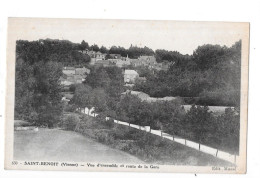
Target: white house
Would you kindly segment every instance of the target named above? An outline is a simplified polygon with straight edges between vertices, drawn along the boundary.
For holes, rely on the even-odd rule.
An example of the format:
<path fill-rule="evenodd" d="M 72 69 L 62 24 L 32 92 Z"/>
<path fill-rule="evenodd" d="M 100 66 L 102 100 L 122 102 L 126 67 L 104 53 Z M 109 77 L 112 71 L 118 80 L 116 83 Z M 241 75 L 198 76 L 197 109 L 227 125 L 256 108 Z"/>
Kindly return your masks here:
<path fill-rule="evenodd" d="M 75 73 L 75 67 L 64 67 L 62 72 L 67 75 L 74 75 Z"/>
<path fill-rule="evenodd" d="M 139 74 L 134 70 L 125 70 L 124 73 L 124 82 L 127 83 L 135 83 L 136 78 L 140 77 L 139 76 Z"/>

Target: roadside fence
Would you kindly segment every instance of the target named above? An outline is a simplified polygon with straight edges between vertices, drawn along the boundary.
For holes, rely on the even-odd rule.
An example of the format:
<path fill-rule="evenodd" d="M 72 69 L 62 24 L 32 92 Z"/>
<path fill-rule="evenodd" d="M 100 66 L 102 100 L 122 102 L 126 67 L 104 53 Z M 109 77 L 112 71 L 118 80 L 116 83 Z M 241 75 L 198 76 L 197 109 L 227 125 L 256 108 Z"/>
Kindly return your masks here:
<path fill-rule="evenodd" d="M 126 122 L 121 121 L 114 119 L 114 123 L 130 127 L 156 135 L 161 137 L 178 143 L 197 150 L 207 154 L 209 154 L 220 159 L 227 161 L 231 163 L 236 164 L 237 155 L 233 155 L 229 153 L 207 146 L 203 144 L 197 143 L 193 141 L 188 140 L 174 135 L 174 136 L 164 132 L 161 130 L 155 130 L 150 128 L 152 127 L 148 126 L 142 126 L 133 124 Z M 113 119 L 109 117 L 106 117 L 105 120 L 107 121 L 111 119 Z M 84 112 L 83 112 L 83 113 L 87 114 Z"/>

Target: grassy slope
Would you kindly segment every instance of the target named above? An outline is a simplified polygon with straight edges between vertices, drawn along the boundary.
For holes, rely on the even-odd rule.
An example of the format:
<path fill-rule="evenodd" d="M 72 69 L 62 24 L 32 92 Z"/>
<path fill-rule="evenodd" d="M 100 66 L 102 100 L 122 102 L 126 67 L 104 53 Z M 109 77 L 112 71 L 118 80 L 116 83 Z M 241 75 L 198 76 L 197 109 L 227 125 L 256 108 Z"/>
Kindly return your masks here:
<path fill-rule="evenodd" d="M 102 143 L 109 145 L 114 148 L 122 150 L 136 156 L 147 163 L 160 164 L 183 165 L 206 166 L 204 165 L 213 166 L 226 166 L 231 164 L 225 161 L 219 159 L 215 157 L 198 151 L 180 144 L 167 140 L 155 135 L 124 126 L 115 124 L 112 122 L 108 122 L 94 118 L 85 117 L 77 131 L 85 135 Z"/>
<path fill-rule="evenodd" d="M 14 136 L 14 160 L 42 161 L 60 161 L 83 162 L 92 162 L 115 163 L 127 163 L 142 164 L 143 162 L 135 157 L 131 155 L 117 149 L 113 149 L 107 146 L 96 142 L 89 138 L 85 137 L 81 134 L 75 132 L 56 129 L 39 129 L 39 132 L 29 131 L 15 131 Z"/>

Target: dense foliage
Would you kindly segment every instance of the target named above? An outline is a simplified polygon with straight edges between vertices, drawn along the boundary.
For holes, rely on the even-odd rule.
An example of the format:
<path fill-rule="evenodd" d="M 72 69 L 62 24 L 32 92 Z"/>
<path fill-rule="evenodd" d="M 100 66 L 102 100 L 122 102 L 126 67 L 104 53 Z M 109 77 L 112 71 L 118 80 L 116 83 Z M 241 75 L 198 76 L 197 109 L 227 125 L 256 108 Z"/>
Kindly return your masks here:
<path fill-rule="evenodd" d="M 170 124 L 175 124 L 177 119 L 178 120 L 179 120 L 184 116 L 185 112 L 183 108 L 181 106 L 181 101 L 177 99 L 178 100 L 166 102 L 152 102 L 154 103 L 143 102 L 137 97 L 129 94 L 129 95 L 124 96 L 117 105 L 116 112 L 116 118 L 124 121 L 133 123 L 144 126 L 150 126 L 157 129 L 165 129 L 166 126 Z"/>
<path fill-rule="evenodd" d="M 32 64 L 39 61 L 39 60 L 47 62 L 48 61 L 59 62 L 63 64 L 64 66 L 85 65 L 90 61 L 90 57 L 87 55 L 85 55 L 78 51 L 83 49 L 82 45 L 76 44 L 66 40 L 57 40 L 45 39 L 47 40 L 30 41 L 32 42 L 22 40 L 18 40 L 16 45 L 16 49 L 17 59 L 21 58 L 26 62 L 30 64 Z M 83 42 L 83 46 L 89 46 L 84 44 Z"/>
<path fill-rule="evenodd" d="M 62 125 L 61 125 L 64 129 L 68 130 L 72 130 L 72 131 L 76 130 L 79 125 L 80 121 L 80 120 L 79 116 L 75 115 L 69 115 L 62 120 Z"/>
<path fill-rule="evenodd" d="M 238 152 L 239 144 L 239 132 L 240 124 L 239 117 L 240 119 L 239 111 L 229 108 L 228 107 L 223 115 L 216 116 L 211 112 L 207 106 L 197 106 L 193 105 L 190 110 L 186 113 L 181 105 L 181 101 L 178 99 L 174 101 L 166 102 L 157 102 L 151 103 L 143 102 L 137 97 L 131 95 L 127 95 L 121 99 L 117 106 L 116 115 L 116 119 L 143 126 L 151 126 L 152 129 L 158 129 L 173 135 L 181 136 L 185 138 L 223 150 L 230 151 L 231 153 Z"/>
<path fill-rule="evenodd" d="M 59 80 L 62 74 L 62 68 L 65 63 L 79 63 L 80 59 L 76 57 L 73 62 L 71 62 L 72 58 L 68 57 L 70 55 L 74 57 L 78 55 L 73 49 L 73 44 L 67 41 L 49 40 L 42 40 L 30 42 L 18 40 L 16 47 L 16 54 L 15 93 L 15 119 L 27 120 L 36 124 L 37 125 L 45 125 L 49 127 L 52 127 L 60 121 L 60 117 L 62 113 L 61 92 L 60 82 Z"/>
<path fill-rule="evenodd" d="M 90 74 L 86 78 L 85 82 L 81 85 L 77 85 L 74 95 L 70 103 L 75 104 L 79 107 L 82 108 L 88 107 L 89 108 L 95 107 L 95 111 L 102 115 L 112 114 L 114 116 L 114 112 L 116 108 L 116 104 L 120 101 L 120 96 L 124 89 L 124 85 L 123 76 L 121 69 L 117 67 L 92 67 Z"/>
<path fill-rule="evenodd" d="M 240 117 L 239 110 L 236 109 L 226 108 L 225 113 L 218 116 L 214 116 L 212 112 L 210 112 L 207 106 L 202 107 L 193 105 L 190 110 L 185 116 L 181 123 L 181 130 L 178 130 L 178 134 L 190 139 L 198 141 L 203 144 L 210 145 L 216 148 L 222 149 L 228 151 L 232 153 L 239 153 L 239 139 L 240 121 Z"/>
<path fill-rule="evenodd" d="M 240 102 L 240 91 L 241 57 L 241 40 L 229 48 L 216 45 L 207 45 L 199 46 L 194 52 L 192 56 L 183 56 L 176 52 L 168 52 L 164 50 L 157 50 L 156 53 L 159 59 L 173 62 L 168 71 L 161 71 L 154 75 L 149 75 L 147 82 L 135 85 L 134 90 L 141 91 L 155 97 L 173 96 L 190 97 L 200 97 L 196 104 L 216 105 L 235 106 L 239 106 Z"/>
<path fill-rule="evenodd" d="M 38 125 L 47 125 L 51 127 L 58 122 L 62 111 L 61 98 L 59 82 L 59 79 L 62 74 L 62 66 L 58 63 L 50 61 L 48 62 L 39 61 L 31 65 L 21 59 L 18 59 L 16 64 L 15 97 L 15 118 L 29 121 L 34 122 Z"/>
<path fill-rule="evenodd" d="M 112 46 L 109 51 L 109 54 L 119 54 L 124 57 L 127 57 L 128 54 L 128 57 L 133 58 L 137 58 L 142 55 L 150 55 L 148 56 L 154 55 L 154 51 L 151 49 L 145 46 L 146 47 L 142 47 L 132 46 L 132 45 L 127 49 L 126 49 L 123 47 L 117 46 L 119 47 L 115 46 Z"/>

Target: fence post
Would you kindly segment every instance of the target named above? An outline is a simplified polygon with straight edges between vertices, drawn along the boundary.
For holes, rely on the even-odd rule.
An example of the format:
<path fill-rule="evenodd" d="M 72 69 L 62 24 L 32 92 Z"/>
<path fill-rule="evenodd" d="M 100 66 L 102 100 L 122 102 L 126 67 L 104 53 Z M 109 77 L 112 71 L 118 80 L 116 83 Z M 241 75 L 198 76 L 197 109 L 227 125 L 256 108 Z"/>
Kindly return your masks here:
<path fill-rule="evenodd" d="M 161 132 L 161 137 L 163 137 L 162 130 Z"/>
<path fill-rule="evenodd" d="M 139 130 L 141 130 L 141 126 L 139 124 Z"/>
<path fill-rule="evenodd" d="M 217 158 L 218 153 L 218 149 L 217 148 L 216 156 Z"/>
<path fill-rule="evenodd" d="M 186 138 L 185 140 L 185 145 L 187 145 Z"/>
<path fill-rule="evenodd" d="M 200 142 L 199 144 L 199 152 L 200 150 Z"/>
<path fill-rule="evenodd" d="M 129 122 L 129 126 L 130 128 L 130 124 Z"/>

